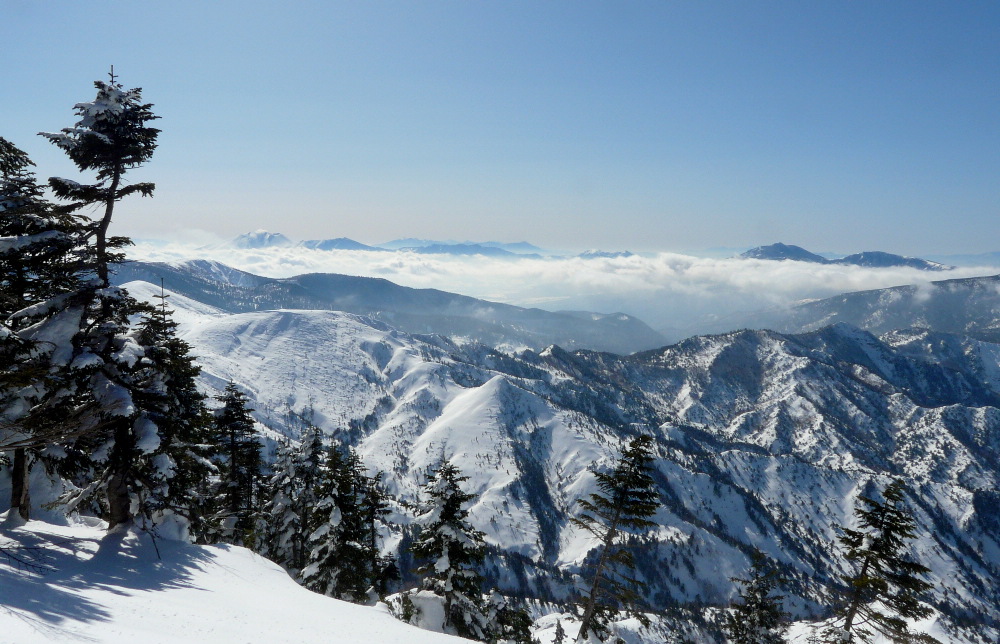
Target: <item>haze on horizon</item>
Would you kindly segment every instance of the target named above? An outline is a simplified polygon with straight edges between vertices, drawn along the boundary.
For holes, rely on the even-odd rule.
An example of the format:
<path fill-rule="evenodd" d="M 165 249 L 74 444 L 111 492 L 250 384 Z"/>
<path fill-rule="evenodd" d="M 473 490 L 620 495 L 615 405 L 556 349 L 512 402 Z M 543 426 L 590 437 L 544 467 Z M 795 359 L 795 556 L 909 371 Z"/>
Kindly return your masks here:
<path fill-rule="evenodd" d="M 257 228 L 277 229 L 299 239 L 345 236 L 372 243 L 401 236 L 531 242 L 547 247 L 682 251 L 715 247 L 746 247 L 784 241 L 820 251 L 882 250 L 909 255 L 995 252 L 1000 177 L 1000 5 L 987 2 L 947 3 L 893 1 L 876 3 L 604 2 L 309 2 L 290 5 L 254 0 L 212 2 L 38 3 L 4 2 L 5 46 L 4 136 L 33 155 L 40 176 L 77 176 L 67 160 L 35 133 L 71 126 L 73 104 L 93 98 L 92 80 L 105 78 L 111 63 L 126 87 L 140 86 L 162 120 L 160 146 L 150 164 L 130 178 L 157 182 L 156 198 L 122 203 L 115 228 L 137 237 L 165 237 L 197 229 L 226 238 Z"/>

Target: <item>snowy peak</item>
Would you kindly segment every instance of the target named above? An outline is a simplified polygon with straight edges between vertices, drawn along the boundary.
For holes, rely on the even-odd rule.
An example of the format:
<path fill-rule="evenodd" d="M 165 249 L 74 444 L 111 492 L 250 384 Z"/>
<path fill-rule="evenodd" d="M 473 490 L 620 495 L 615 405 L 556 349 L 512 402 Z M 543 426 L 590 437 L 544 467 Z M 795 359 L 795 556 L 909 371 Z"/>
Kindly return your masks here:
<path fill-rule="evenodd" d="M 810 252 L 798 246 L 792 245 L 788 245 L 779 242 L 771 245 L 756 247 L 744 252 L 739 256 L 745 259 L 758 259 L 780 261 L 787 260 L 817 263 L 827 263 L 828 259 Z"/>
<path fill-rule="evenodd" d="M 281 233 L 272 233 L 262 229 L 259 229 L 255 231 L 246 233 L 235 238 L 229 242 L 228 246 L 239 249 L 255 249 L 294 246 L 293 242 Z"/>

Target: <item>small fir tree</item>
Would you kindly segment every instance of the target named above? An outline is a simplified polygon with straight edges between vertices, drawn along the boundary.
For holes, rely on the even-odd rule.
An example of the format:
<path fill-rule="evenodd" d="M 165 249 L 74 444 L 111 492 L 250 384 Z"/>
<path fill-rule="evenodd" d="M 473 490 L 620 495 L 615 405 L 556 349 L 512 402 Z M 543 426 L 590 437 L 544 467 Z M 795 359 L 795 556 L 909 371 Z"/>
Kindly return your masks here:
<path fill-rule="evenodd" d="M 637 596 L 634 588 L 640 585 L 638 581 L 623 574 L 621 569 L 634 569 L 633 555 L 621 538 L 628 532 L 651 527 L 655 524 L 647 518 L 654 515 L 659 504 L 655 483 L 650 474 L 652 459 L 652 439 L 648 436 L 639 436 L 630 442 L 610 473 L 599 472 L 595 474 L 601 492 L 591 494 L 589 499 L 578 500 L 583 512 L 572 522 L 597 538 L 601 545 L 601 551 L 594 569 L 584 605 L 584 612 L 577 641 L 586 641 L 591 633 L 601 639 L 606 635 L 609 615 L 617 605 L 629 605 Z"/>
<path fill-rule="evenodd" d="M 141 385 L 133 398 L 148 426 L 144 436 L 140 436 L 137 478 L 144 483 L 137 510 L 146 520 L 157 526 L 169 522 L 175 524 L 175 534 L 203 542 L 210 530 L 206 524 L 210 493 L 208 482 L 216 470 L 211 461 L 215 454 L 215 446 L 211 441 L 211 417 L 203 394 L 198 390 L 196 379 L 201 371 L 190 354 L 190 346 L 176 335 L 177 324 L 166 307 L 166 295 L 161 291 L 161 305 L 145 315 L 136 331 L 137 343 L 146 349 L 136 378 Z"/>
<path fill-rule="evenodd" d="M 786 641 L 785 635 L 788 615 L 782 609 L 781 602 L 784 596 L 773 593 L 786 581 L 774 567 L 770 566 L 762 553 L 756 551 L 752 556 L 752 565 L 748 578 L 732 578 L 731 580 L 741 585 L 739 593 L 740 601 L 732 606 L 732 612 L 726 616 L 725 631 L 732 644 L 780 644 Z"/>
<path fill-rule="evenodd" d="M 930 571 L 927 567 L 908 558 L 906 554 L 906 542 L 915 537 L 916 524 L 904 503 L 905 483 L 898 479 L 888 485 L 882 493 L 882 501 L 865 496 L 860 496 L 861 506 L 854 508 L 859 529 L 843 528 L 839 539 L 846 559 L 858 566 L 855 574 L 842 576 L 847 585 L 843 593 L 844 601 L 834 625 L 825 632 L 825 642 L 871 642 L 877 634 L 895 642 L 903 643 L 918 642 L 929 643 L 938 642 L 932 636 L 910 633 L 905 618 L 926 618 L 932 611 L 920 603 L 920 596 L 933 586 L 920 578 Z"/>
<path fill-rule="evenodd" d="M 260 500 L 263 475 L 262 447 L 256 433 L 246 395 L 231 381 L 222 394 L 215 399 L 223 404 L 215 413 L 214 426 L 215 442 L 218 447 L 217 464 L 219 471 L 216 519 L 222 526 L 219 538 L 224 541 L 241 545 L 250 545 Z"/>
<path fill-rule="evenodd" d="M 322 437 L 319 429 L 309 425 L 302 434 L 300 445 L 283 444 L 279 446 L 272 469 L 272 476 L 266 488 L 266 496 L 269 500 L 263 509 L 261 526 L 258 532 L 258 551 L 287 569 L 295 577 L 306 565 L 308 553 L 306 540 L 309 534 L 309 526 L 314 523 L 312 516 L 319 501 L 318 492 L 323 477 L 324 459 Z"/>
<path fill-rule="evenodd" d="M 462 475 L 455 465 L 445 462 L 429 479 L 424 488 L 428 509 L 420 519 L 421 531 L 411 546 L 411 551 L 420 563 L 415 572 L 422 576 L 422 588 L 442 597 L 444 601 L 444 628 L 452 630 L 460 636 L 485 642 L 490 631 L 488 620 L 485 615 L 482 597 L 482 578 L 476 568 L 483 560 L 485 553 L 484 535 L 468 523 L 468 510 L 464 507 L 474 496 L 463 491 L 460 484 L 469 478 Z"/>

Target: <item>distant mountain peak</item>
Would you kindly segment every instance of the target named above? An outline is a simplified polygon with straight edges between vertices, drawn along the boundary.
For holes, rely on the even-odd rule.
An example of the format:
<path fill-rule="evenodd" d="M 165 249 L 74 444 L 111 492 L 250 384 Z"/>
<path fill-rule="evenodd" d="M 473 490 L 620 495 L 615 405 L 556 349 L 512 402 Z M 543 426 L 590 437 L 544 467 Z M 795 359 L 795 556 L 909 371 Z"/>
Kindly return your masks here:
<path fill-rule="evenodd" d="M 782 260 L 787 260 L 808 262 L 815 263 L 827 263 L 828 260 L 819 255 L 810 252 L 798 246 L 785 244 L 780 242 L 769 245 L 756 247 L 741 254 L 740 257 L 747 259 Z"/>
<path fill-rule="evenodd" d="M 257 230 L 243 234 L 233 239 L 228 245 L 234 248 L 249 249 L 290 246 L 294 245 L 292 241 L 281 233 L 272 233 L 263 229 L 257 229 Z"/>
<path fill-rule="evenodd" d="M 919 270 L 932 271 L 949 270 L 953 267 L 936 262 L 879 251 L 866 251 L 849 255 L 839 259 L 828 259 L 797 246 L 779 243 L 756 247 L 741 254 L 740 257 L 745 259 L 782 260 L 788 260 L 824 264 L 851 265 L 874 268 L 901 267 L 915 268 Z"/>

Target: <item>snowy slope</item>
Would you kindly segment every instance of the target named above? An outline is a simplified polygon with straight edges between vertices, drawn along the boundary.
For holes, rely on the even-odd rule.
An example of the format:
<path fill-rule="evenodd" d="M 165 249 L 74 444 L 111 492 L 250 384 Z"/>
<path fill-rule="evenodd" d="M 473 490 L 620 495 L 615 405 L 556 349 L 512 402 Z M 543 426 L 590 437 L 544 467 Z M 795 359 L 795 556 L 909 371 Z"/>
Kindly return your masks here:
<path fill-rule="evenodd" d="M 845 324 L 798 336 L 749 331 L 691 339 L 670 347 L 626 357 L 558 349 L 505 354 L 483 347 L 410 336 L 369 318 L 328 311 L 265 311 L 232 315 L 196 314 L 194 305 L 181 314 L 183 334 L 204 367 L 202 383 L 216 393 L 232 378 L 250 395 L 258 419 L 273 430 L 295 437 L 304 417 L 357 448 L 370 468 L 384 471 L 395 494 L 413 501 L 429 470 L 447 457 L 471 478 L 466 487 L 479 496 L 471 517 L 493 547 L 488 573 L 507 591 L 545 599 L 562 599 L 574 593 L 574 578 L 596 545 L 568 523 L 577 499 L 595 489 L 591 468 L 607 467 L 624 441 L 638 431 L 652 432 L 657 442 L 656 476 L 664 499 L 655 530 L 637 554 L 651 607 L 665 611 L 667 620 L 691 620 L 691 612 L 726 604 L 735 592 L 728 578 L 745 573 L 754 547 L 783 564 L 794 581 L 786 606 L 799 618 L 822 617 L 827 585 L 846 571 L 835 548 L 835 525 L 851 524 L 855 499 L 902 475 L 913 485 L 912 508 L 922 529 L 914 551 L 933 571 L 932 604 L 944 613 L 943 624 L 964 620 L 988 635 L 1000 628 L 1000 524 L 996 520 L 1000 497 L 1000 394 L 996 345 L 941 335 L 891 334 L 882 340 Z M 708 626 L 697 638 L 712 641 Z"/>
<path fill-rule="evenodd" d="M 216 644 L 256 642 L 285 642 L 327 644 L 356 644 L 360 642 L 405 642 L 409 644 L 444 644 L 466 640 L 414 628 L 394 619 L 383 606 L 365 607 L 336 600 L 304 590 L 276 565 L 243 548 L 231 546 L 199 546 L 161 539 L 154 545 L 147 533 L 105 534 L 103 525 L 56 526 L 34 521 L 23 527 L 0 529 L 0 545 L 16 541 L 23 547 L 43 547 L 43 571 L 20 570 L 0 556 L 0 641 L 22 644 L 53 642 L 119 643 L 133 641 L 154 644 L 209 642 Z"/>

